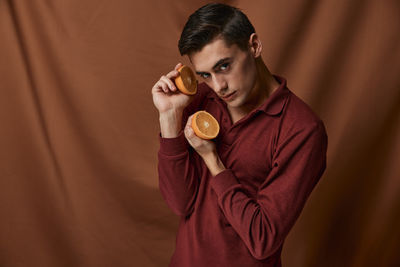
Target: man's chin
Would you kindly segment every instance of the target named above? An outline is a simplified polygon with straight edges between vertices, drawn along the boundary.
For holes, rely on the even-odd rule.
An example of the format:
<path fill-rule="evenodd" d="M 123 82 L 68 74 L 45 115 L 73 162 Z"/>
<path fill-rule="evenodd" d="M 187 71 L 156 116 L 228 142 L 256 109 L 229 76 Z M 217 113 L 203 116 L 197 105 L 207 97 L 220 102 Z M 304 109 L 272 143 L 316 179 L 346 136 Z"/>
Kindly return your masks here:
<path fill-rule="evenodd" d="M 240 108 L 241 104 L 241 101 L 238 101 L 238 99 L 236 99 L 232 101 L 225 101 L 225 103 L 226 103 L 228 107 L 233 108 Z"/>

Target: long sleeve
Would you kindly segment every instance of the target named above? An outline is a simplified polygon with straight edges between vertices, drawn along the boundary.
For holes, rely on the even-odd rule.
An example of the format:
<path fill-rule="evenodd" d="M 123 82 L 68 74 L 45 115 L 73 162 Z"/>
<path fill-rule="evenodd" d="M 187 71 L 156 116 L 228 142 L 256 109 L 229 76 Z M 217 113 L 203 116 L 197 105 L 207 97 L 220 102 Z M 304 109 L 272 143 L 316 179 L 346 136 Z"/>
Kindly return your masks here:
<path fill-rule="evenodd" d="M 251 197 L 240 183 L 232 170 L 228 169 L 213 177 L 211 184 L 218 198 L 219 205 L 228 221 L 244 242 L 252 255 L 257 259 L 264 259 L 273 254 L 282 244 L 289 231 L 298 217 L 308 197 L 325 170 L 326 164 L 327 136 L 322 122 L 318 121 L 313 124 L 297 129 L 290 129 L 277 143 L 272 160 L 272 169 L 266 176 L 265 180 L 260 187 L 256 197 Z"/>
<path fill-rule="evenodd" d="M 175 138 L 165 138 L 159 137 L 160 145 L 158 153 L 158 165 L 159 185 L 160 191 L 169 208 L 176 214 L 180 216 L 186 216 L 193 212 L 193 209 L 200 183 L 201 169 L 197 167 L 199 163 L 198 157 L 185 138 L 183 131 Z M 198 91 L 195 97 L 189 105 L 184 111 L 182 118 L 182 130 L 185 127 L 188 117 L 196 111 L 202 108 L 203 103 L 206 96 L 211 90 L 204 87 L 204 85 L 199 85 Z"/>
<path fill-rule="evenodd" d="M 164 138 L 160 137 L 160 148 L 158 154 L 158 162 L 159 186 L 161 193 L 167 204 L 176 215 L 184 216 L 192 212 L 193 206 L 196 196 L 199 184 L 199 174 L 194 164 L 193 163 L 195 154 L 191 153 L 189 145 L 186 140 L 182 132 L 177 138 Z"/>

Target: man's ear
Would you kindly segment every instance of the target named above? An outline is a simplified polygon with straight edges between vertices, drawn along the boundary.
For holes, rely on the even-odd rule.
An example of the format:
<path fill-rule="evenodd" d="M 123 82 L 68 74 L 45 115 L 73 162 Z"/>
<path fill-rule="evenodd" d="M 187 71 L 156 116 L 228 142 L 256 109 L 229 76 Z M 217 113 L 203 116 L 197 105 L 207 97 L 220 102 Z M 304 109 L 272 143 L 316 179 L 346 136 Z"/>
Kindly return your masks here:
<path fill-rule="evenodd" d="M 252 54 L 254 58 L 258 58 L 261 54 L 262 50 L 262 45 L 261 41 L 256 33 L 252 33 L 249 38 L 249 45 L 250 51 Z"/>

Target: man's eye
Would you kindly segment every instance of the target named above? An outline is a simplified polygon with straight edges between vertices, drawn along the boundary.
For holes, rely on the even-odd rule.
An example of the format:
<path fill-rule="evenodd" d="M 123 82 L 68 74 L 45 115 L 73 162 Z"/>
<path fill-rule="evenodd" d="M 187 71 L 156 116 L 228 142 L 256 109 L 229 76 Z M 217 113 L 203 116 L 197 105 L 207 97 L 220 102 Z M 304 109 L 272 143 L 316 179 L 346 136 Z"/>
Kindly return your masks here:
<path fill-rule="evenodd" d="M 225 63 L 221 65 L 220 68 L 222 70 L 227 70 L 229 66 L 229 63 Z"/>
<path fill-rule="evenodd" d="M 204 73 L 200 75 L 202 76 L 201 77 L 205 79 L 209 78 L 210 76 L 210 74 Z"/>

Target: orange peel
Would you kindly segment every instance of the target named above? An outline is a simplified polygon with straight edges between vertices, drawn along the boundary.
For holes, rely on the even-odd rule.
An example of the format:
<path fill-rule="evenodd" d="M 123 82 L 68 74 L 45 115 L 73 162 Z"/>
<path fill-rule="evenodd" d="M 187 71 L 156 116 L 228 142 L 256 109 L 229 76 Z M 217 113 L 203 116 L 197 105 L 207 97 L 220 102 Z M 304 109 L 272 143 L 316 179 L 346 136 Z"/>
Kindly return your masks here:
<path fill-rule="evenodd" d="M 175 83 L 179 91 L 187 95 L 193 95 L 197 93 L 197 80 L 194 73 L 193 72 L 189 66 L 183 65 L 177 71 L 181 74 L 176 78 L 175 79 Z"/>

